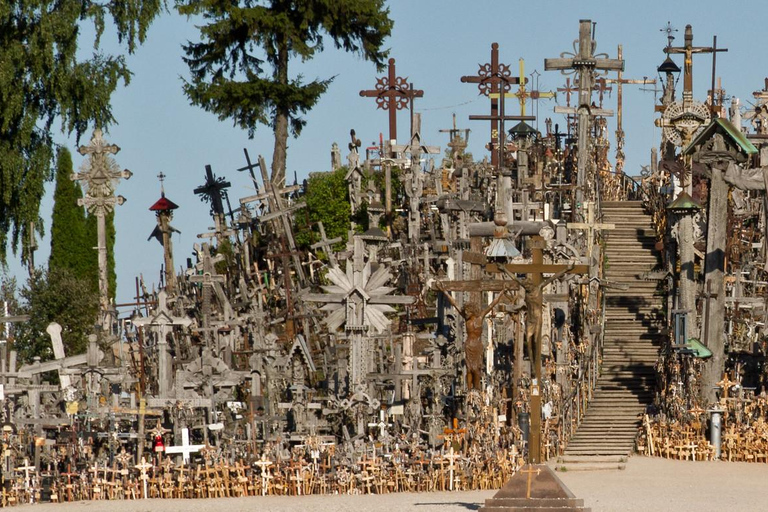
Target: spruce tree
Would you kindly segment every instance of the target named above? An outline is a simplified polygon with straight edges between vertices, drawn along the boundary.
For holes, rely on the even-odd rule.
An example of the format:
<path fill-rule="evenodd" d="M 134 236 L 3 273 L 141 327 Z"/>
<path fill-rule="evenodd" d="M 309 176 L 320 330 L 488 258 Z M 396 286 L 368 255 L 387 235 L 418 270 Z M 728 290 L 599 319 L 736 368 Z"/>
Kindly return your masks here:
<path fill-rule="evenodd" d="M 333 78 L 303 82 L 300 74 L 289 74 L 289 62 L 296 60 L 307 61 L 324 48 L 324 37 L 330 38 L 336 48 L 357 53 L 382 70 L 388 51 L 381 49 L 385 39 L 390 35 L 393 24 L 383 0 L 237 0 L 226 2 L 214 0 L 175 0 L 179 12 L 188 16 L 201 16 L 206 23 L 200 26 L 201 42 L 185 44 L 186 60 L 191 72 L 191 81 L 185 83 L 184 90 L 191 103 L 217 115 L 222 120 L 231 119 L 252 137 L 258 124 L 271 126 L 274 137 L 271 181 L 277 184 L 284 183 L 289 130 L 297 137 L 306 122 L 301 116 L 309 111 L 327 89 Z"/>
<path fill-rule="evenodd" d="M 0 195 L 0 263 L 6 263 L 8 241 L 15 253 L 22 240 L 22 260 L 28 260 L 29 230 L 33 221 L 42 234 L 43 223 L 39 217 L 39 210 L 45 182 L 51 180 L 54 155 L 52 135 L 54 121 L 60 122 L 62 131 L 80 137 L 89 126 L 108 127 L 113 121 L 110 98 L 121 81 L 127 84 L 131 75 L 123 56 L 106 55 L 99 50 L 100 39 L 108 25 L 129 54 L 145 39 L 148 27 L 164 5 L 163 0 L 16 0 L 0 2 L 0 128 L 0 181 L 2 188 Z M 92 57 L 83 57 L 89 44 L 81 38 L 82 25 L 91 24 L 96 28 Z"/>
<path fill-rule="evenodd" d="M 73 181 L 70 177 L 73 172 L 71 152 L 66 148 L 60 148 L 57 155 L 56 182 L 51 229 L 51 251 L 48 264 L 50 270 L 68 269 L 75 276 L 89 282 L 95 293 L 98 289 L 97 253 L 92 249 L 95 244 L 95 236 L 90 235 L 85 209 L 76 202 L 84 196 L 79 182 Z"/>

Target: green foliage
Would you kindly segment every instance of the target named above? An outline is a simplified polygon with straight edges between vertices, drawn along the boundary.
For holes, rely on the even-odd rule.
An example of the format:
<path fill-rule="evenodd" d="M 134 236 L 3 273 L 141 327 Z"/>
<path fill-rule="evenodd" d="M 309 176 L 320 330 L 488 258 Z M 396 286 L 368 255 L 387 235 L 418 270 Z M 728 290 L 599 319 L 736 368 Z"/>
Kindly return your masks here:
<path fill-rule="evenodd" d="M 56 184 L 51 229 L 51 251 L 48 264 L 50 270 L 67 269 L 76 276 L 89 282 L 95 294 L 98 290 L 98 262 L 97 253 L 93 248 L 95 244 L 95 233 L 91 233 L 85 212 L 85 208 L 77 204 L 78 199 L 84 197 L 79 183 L 70 179 L 73 169 L 71 154 L 67 148 L 60 148 L 57 155 Z"/>
<path fill-rule="evenodd" d="M 320 240 L 319 230 L 313 227 L 320 221 L 322 222 L 328 239 L 342 237 L 342 242 L 335 245 L 340 250 L 346 241 L 350 223 L 350 203 L 347 183 L 345 179 L 347 170 L 344 166 L 335 171 L 311 173 L 307 182 L 306 192 L 304 198 L 307 204 L 306 215 L 298 214 L 297 219 L 296 239 L 298 245 L 305 248 Z"/>
<path fill-rule="evenodd" d="M 123 57 L 99 54 L 99 41 L 107 21 L 112 22 L 119 41 L 131 52 L 145 39 L 147 29 L 162 7 L 162 0 L 109 0 L 102 2 L 91 0 L 19 0 L 0 2 L 0 262 L 5 263 L 7 259 L 7 246 L 9 241 L 15 254 L 22 239 L 22 259 L 28 259 L 29 230 L 32 222 L 42 231 L 39 209 L 45 182 L 52 178 L 53 151 L 52 128 L 55 120 L 60 121 L 62 130 L 79 138 L 90 124 L 106 128 L 113 120 L 109 98 L 121 81 L 128 84 L 130 74 Z M 87 60 L 78 59 L 81 25 L 91 21 L 97 29 L 93 55 Z"/>
<path fill-rule="evenodd" d="M 281 184 L 285 175 L 285 153 L 289 128 L 296 137 L 307 122 L 301 117 L 311 109 L 326 90 L 333 78 L 304 82 L 300 74 L 290 78 L 288 68 L 290 59 L 308 60 L 324 49 L 325 37 L 330 38 L 336 48 L 356 53 L 382 68 L 388 52 L 381 49 L 384 39 L 390 35 L 393 24 L 383 0 L 250 0 L 223 2 L 216 0 L 176 0 L 176 9 L 186 16 L 202 16 L 206 23 L 200 27 L 201 42 L 183 46 L 192 81 L 185 82 L 184 91 L 193 104 L 217 115 L 220 120 L 231 119 L 252 137 L 258 124 L 272 126 L 275 138 L 271 180 Z"/>
<path fill-rule="evenodd" d="M 18 313 L 30 315 L 30 321 L 16 324 L 14 348 L 18 351 L 20 362 L 30 362 L 34 356 L 40 356 L 44 361 L 53 358 L 50 338 L 46 331 L 47 326 L 54 321 L 62 325 L 62 337 L 66 354 L 71 355 L 82 353 L 87 349 L 87 336 L 92 332 L 98 308 L 98 299 L 91 289 L 91 283 L 74 275 L 69 269 L 63 268 L 47 271 L 38 270 L 30 278 L 26 286 L 19 291 L 21 302 Z"/>

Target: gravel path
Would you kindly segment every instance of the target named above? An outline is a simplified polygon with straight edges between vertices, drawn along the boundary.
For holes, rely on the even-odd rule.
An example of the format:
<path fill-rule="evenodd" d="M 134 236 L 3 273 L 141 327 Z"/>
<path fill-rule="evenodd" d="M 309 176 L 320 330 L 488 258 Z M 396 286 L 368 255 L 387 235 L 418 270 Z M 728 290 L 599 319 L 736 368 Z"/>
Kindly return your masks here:
<path fill-rule="evenodd" d="M 619 471 L 558 473 L 562 481 L 595 512 L 638 512 L 654 511 L 703 512 L 729 510 L 748 511 L 768 510 L 768 465 L 758 464 L 715 462 L 695 462 L 633 457 L 629 461 L 625 470 Z M 286 497 L 282 496 L 197 500 L 175 500 L 109 501 L 29 505 L 14 508 L 20 512 L 239 512 L 327 512 L 464 512 L 477 510 L 486 499 L 494 495 L 496 491 L 450 492 L 421 494 L 405 493 L 383 495 Z"/>

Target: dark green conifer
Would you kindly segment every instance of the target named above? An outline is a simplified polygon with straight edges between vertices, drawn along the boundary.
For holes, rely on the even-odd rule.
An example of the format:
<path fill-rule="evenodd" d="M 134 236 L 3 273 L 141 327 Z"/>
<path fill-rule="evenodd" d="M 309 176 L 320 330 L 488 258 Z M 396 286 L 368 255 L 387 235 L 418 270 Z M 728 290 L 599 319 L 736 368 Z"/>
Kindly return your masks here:
<path fill-rule="evenodd" d="M 68 134 L 75 133 L 78 138 L 91 126 L 107 127 L 113 121 L 110 98 L 120 82 L 128 83 L 131 74 L 123 57 L 100 53 L 99 42 L 106 26 L 113 27 L 118 39 L 130 53 L 145 39 L 147 29 L 163 6 L 162 0 L 18 0 L 0 2 L 0 128 L 0 259 L 0 263 L 6 263 L 8 241 L 15 253 L 22 240 L 22 260 L 27 261 L 32 222 L 43 233 L 39 210 L 45 182 L 51 180 L 54 155 L 52 135 L 54 121 L 60 122 L 62 130 Z M 92 57 L 83 59 L 83 51 L 90 43 L 81 39 L 82 25 L 95 25 L 96 35 Z"/>
<path fill-rule="evenodd" d="M 273 130 L 275 143 L 273 152 L 271 180 L 275 183 L 285 182 L 286 152 L 289 129 L 296 137 L 306 122 L 301 116 L 311 110 L 333 79 L 316 79 L 305 84 L 300 74 L 289 73 L 289 62 L 296 60 L 307 61 L 324 49 L 324 38 L 329 38 L 336 48 L 355 53 L 383 68 L 388 51 L 382 49 L 383 41 L 390 35 L 393 24 L 383 0 L 245 0 L 226 2 L 215 0 L 175 0 L 179 12 L 188 16 L 202 17 L 205 23 L 200 25 L 201 42 L 184 45 L 192 78 L 185 83 L 184 90 L 191 103 L 217 115 L 221 120 L 231 119 L 252 136 L 258 124 L 269 125 Z"/>

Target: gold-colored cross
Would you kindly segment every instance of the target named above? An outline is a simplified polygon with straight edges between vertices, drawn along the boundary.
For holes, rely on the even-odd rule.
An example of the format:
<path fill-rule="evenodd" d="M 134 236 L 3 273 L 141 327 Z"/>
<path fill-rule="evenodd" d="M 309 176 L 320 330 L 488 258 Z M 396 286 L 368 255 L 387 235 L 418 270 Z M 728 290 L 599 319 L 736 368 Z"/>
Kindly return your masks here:
<path fill-rule="evenodd" d="M 527 482 L 527 488 L 526 499 L 530 499 L 531 495 L 531 491 L 532 475 L 534 474 L 538 475 L 541 471 L 540 467 L 534 470 L 531 465 L 527 465 L 528 470 L 521 470 L 520 472 L 528 475 Z"/>

